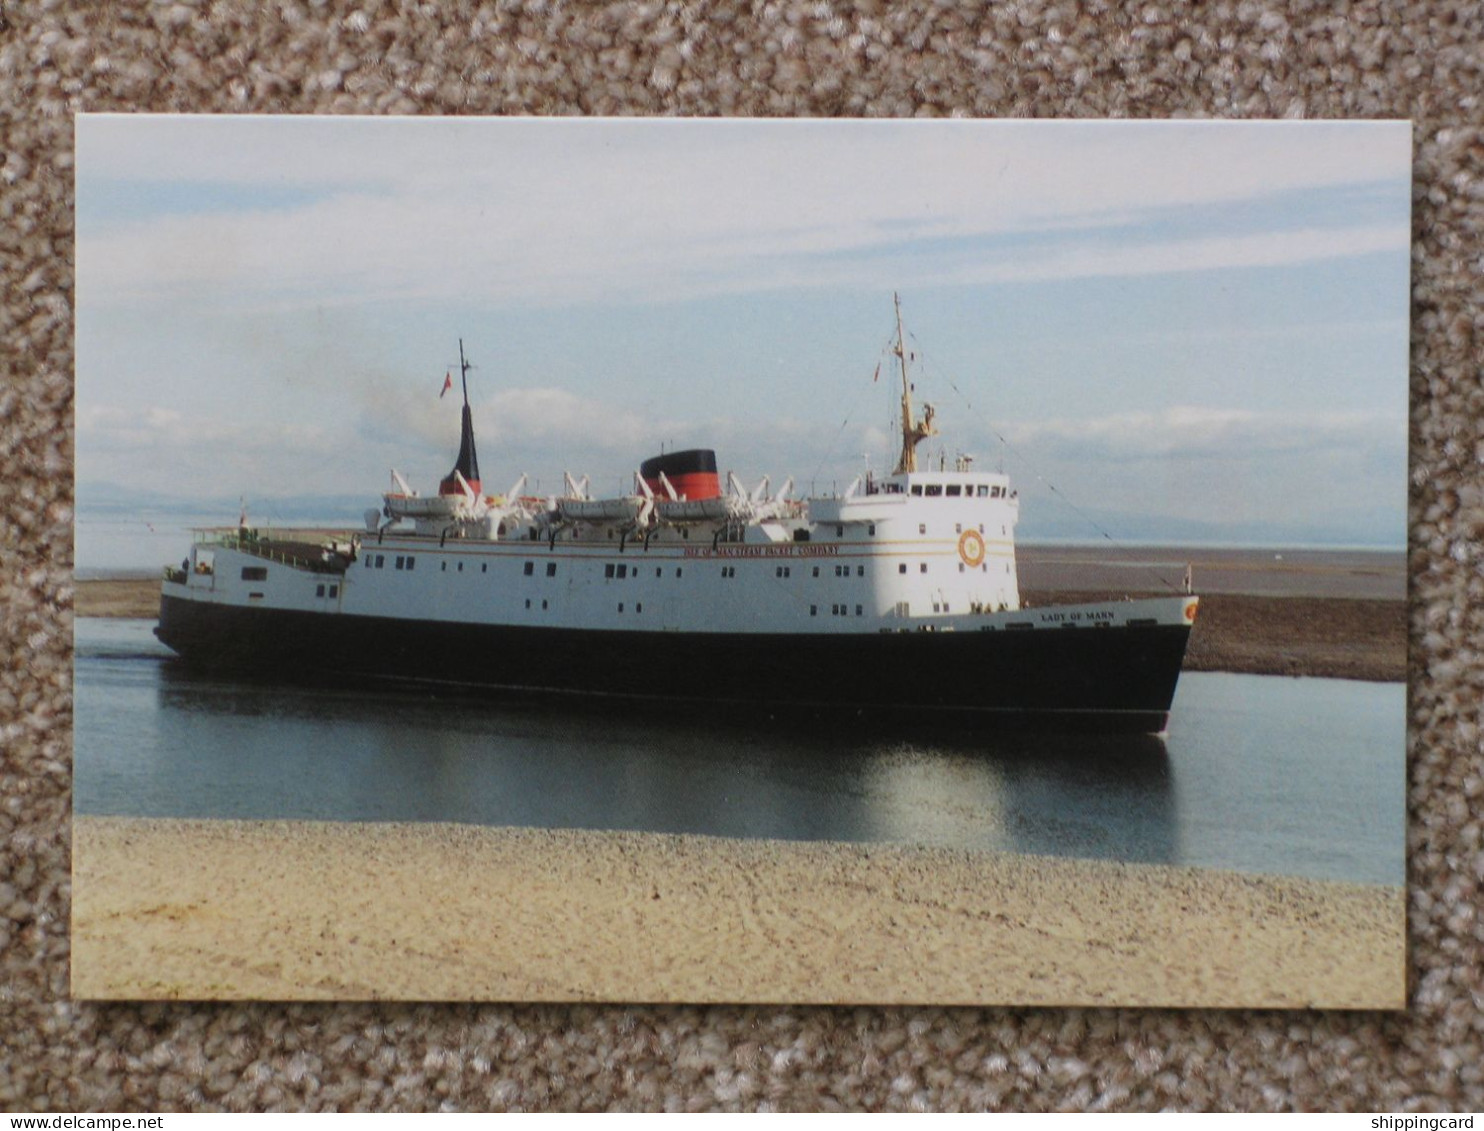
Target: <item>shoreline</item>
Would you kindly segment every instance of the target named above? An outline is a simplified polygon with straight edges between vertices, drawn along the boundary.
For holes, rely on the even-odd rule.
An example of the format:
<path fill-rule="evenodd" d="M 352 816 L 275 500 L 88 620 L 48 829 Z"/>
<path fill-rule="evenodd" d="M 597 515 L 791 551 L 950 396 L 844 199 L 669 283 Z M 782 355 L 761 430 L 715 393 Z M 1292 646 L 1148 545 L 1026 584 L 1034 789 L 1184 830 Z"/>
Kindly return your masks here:
<path fill-rule="evenodd" d="M 1406 888 L 1107 861 L 978 853 L 912 845 L 730 840 L 687 835 L 454 825 L 76 817 L 73 824 L 72 992 L 83 999 L 439 1000 L 1080 1005 L 1399 1009 L 1406 1005 Z"/>
<path fill-rule="evenodd" d="M 1319 677 L 1384 682 L 1404 682 L 1407 675 L 1407 609 L 1404 599 L 1307 596 L 1270 596 L 1230 593 L 1202 595 L 1201 607 L 1185 661 L 1185 671 L 1215 671 L 1248 674 Z M 160 580 L 152 578 L 76 581 L 73 610 L 78 617 L 155 619 L 158 611 Z M 1024 596 L 1028 605 L 1086 602 L 1152 594 L 1117 594 L 1105 589 L 1081 590 L 1028 590 Z"/>

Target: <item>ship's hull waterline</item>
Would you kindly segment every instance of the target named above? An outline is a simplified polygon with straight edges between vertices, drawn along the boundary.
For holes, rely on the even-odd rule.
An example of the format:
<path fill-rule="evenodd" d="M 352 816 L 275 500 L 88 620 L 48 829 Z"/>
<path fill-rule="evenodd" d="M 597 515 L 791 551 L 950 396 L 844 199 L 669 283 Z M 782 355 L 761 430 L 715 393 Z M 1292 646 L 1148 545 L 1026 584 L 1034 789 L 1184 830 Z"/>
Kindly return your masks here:
<path fill-rule="evenodd" d="M 802 711 L 835 716 L 947 718 L 995 728 L 1044 728 L 1150 733 L 1164 731 L 1190 631 L 1189 624 L 1124 625 L 1066 630 L 849 633 L 680 633 L 519 626 L 345 615 L 202 602 L 164 596 L 157 635 L 191 666 L 283 678 L 320 675 L 560 694 L 578 694 L 748 712 L 749 718 Z"/>

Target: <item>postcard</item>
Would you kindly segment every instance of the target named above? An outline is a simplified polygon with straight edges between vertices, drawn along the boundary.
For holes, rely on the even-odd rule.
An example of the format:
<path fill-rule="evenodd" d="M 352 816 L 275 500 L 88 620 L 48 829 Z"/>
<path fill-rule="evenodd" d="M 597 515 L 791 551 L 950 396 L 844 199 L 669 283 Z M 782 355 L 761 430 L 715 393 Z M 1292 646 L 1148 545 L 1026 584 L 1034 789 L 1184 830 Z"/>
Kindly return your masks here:
<path fill-rule="evenodd" d="M 457 119 L 84 115 L 77 120 L 76 549 L 73 993 L 80 998 L 882 1003 L 1398 1008 L 1405 1007 L 1405 585 L 1411 130 L 1407 122 L 1143 122 Z"/>

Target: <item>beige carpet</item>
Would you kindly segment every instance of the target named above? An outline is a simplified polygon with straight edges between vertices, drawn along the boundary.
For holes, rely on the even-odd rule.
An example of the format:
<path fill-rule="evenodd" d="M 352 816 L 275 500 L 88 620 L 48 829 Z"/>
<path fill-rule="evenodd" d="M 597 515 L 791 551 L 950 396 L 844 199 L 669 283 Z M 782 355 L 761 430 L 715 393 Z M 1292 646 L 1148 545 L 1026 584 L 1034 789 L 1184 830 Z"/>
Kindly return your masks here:
<path fill-rule="evenodd" d="M 347 2 L 95 5 L 0 2 L 0 277 L 4 281 L 0 507 L 0 756 L 0 1105 L 7 1109 L 375 1108 L 1301 1108 L 1453 1109 L 1484 1106 L 1483 777 L 1479 731 L 1480 536 L 1484 524 L 1480 302 L 1484 289 L 1484 10 L 1475 0 L 1329 5 L 1210 4 L 1064 5 L 948 3 L 566 4 L 556 1 L 422 5 Z M 1037 1010 L 380 1006 L 101 1006 L 68 1001 L 71 529 L 72 112 L 128 109 L 280 112 L 1074 116 L 1411 117 L 1416 124 L 1412 473 L 1411 1010 L 1405 1015 Z"/>

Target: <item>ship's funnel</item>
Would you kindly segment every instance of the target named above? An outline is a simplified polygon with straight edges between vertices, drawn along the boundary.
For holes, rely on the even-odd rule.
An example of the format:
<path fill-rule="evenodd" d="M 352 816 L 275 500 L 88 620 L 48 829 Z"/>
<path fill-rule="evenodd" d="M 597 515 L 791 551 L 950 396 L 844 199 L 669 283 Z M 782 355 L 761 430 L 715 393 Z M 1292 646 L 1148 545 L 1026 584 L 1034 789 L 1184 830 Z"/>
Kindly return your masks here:
<path fill-rule="evenodd" d="M 454 469 L 439 484 L 439 495 L 463 495 L 465 491 L 458 478 L 460 474 L 477 496 L 481 490 L 481 485 L 472 422 L 472 413 L 466 399 L 462 409 L 462 428 L 460 449 Z"/>
<path fill-rule="evenodd" d="M 691 501 L 715 498 L 721 495 L 715 452 L 708 449 L 693 449 L 663 454 L 644 461 L 638 473 L 657 497 L 668 497 L 660 475 L 664 475 L 679 497 Z"/>

